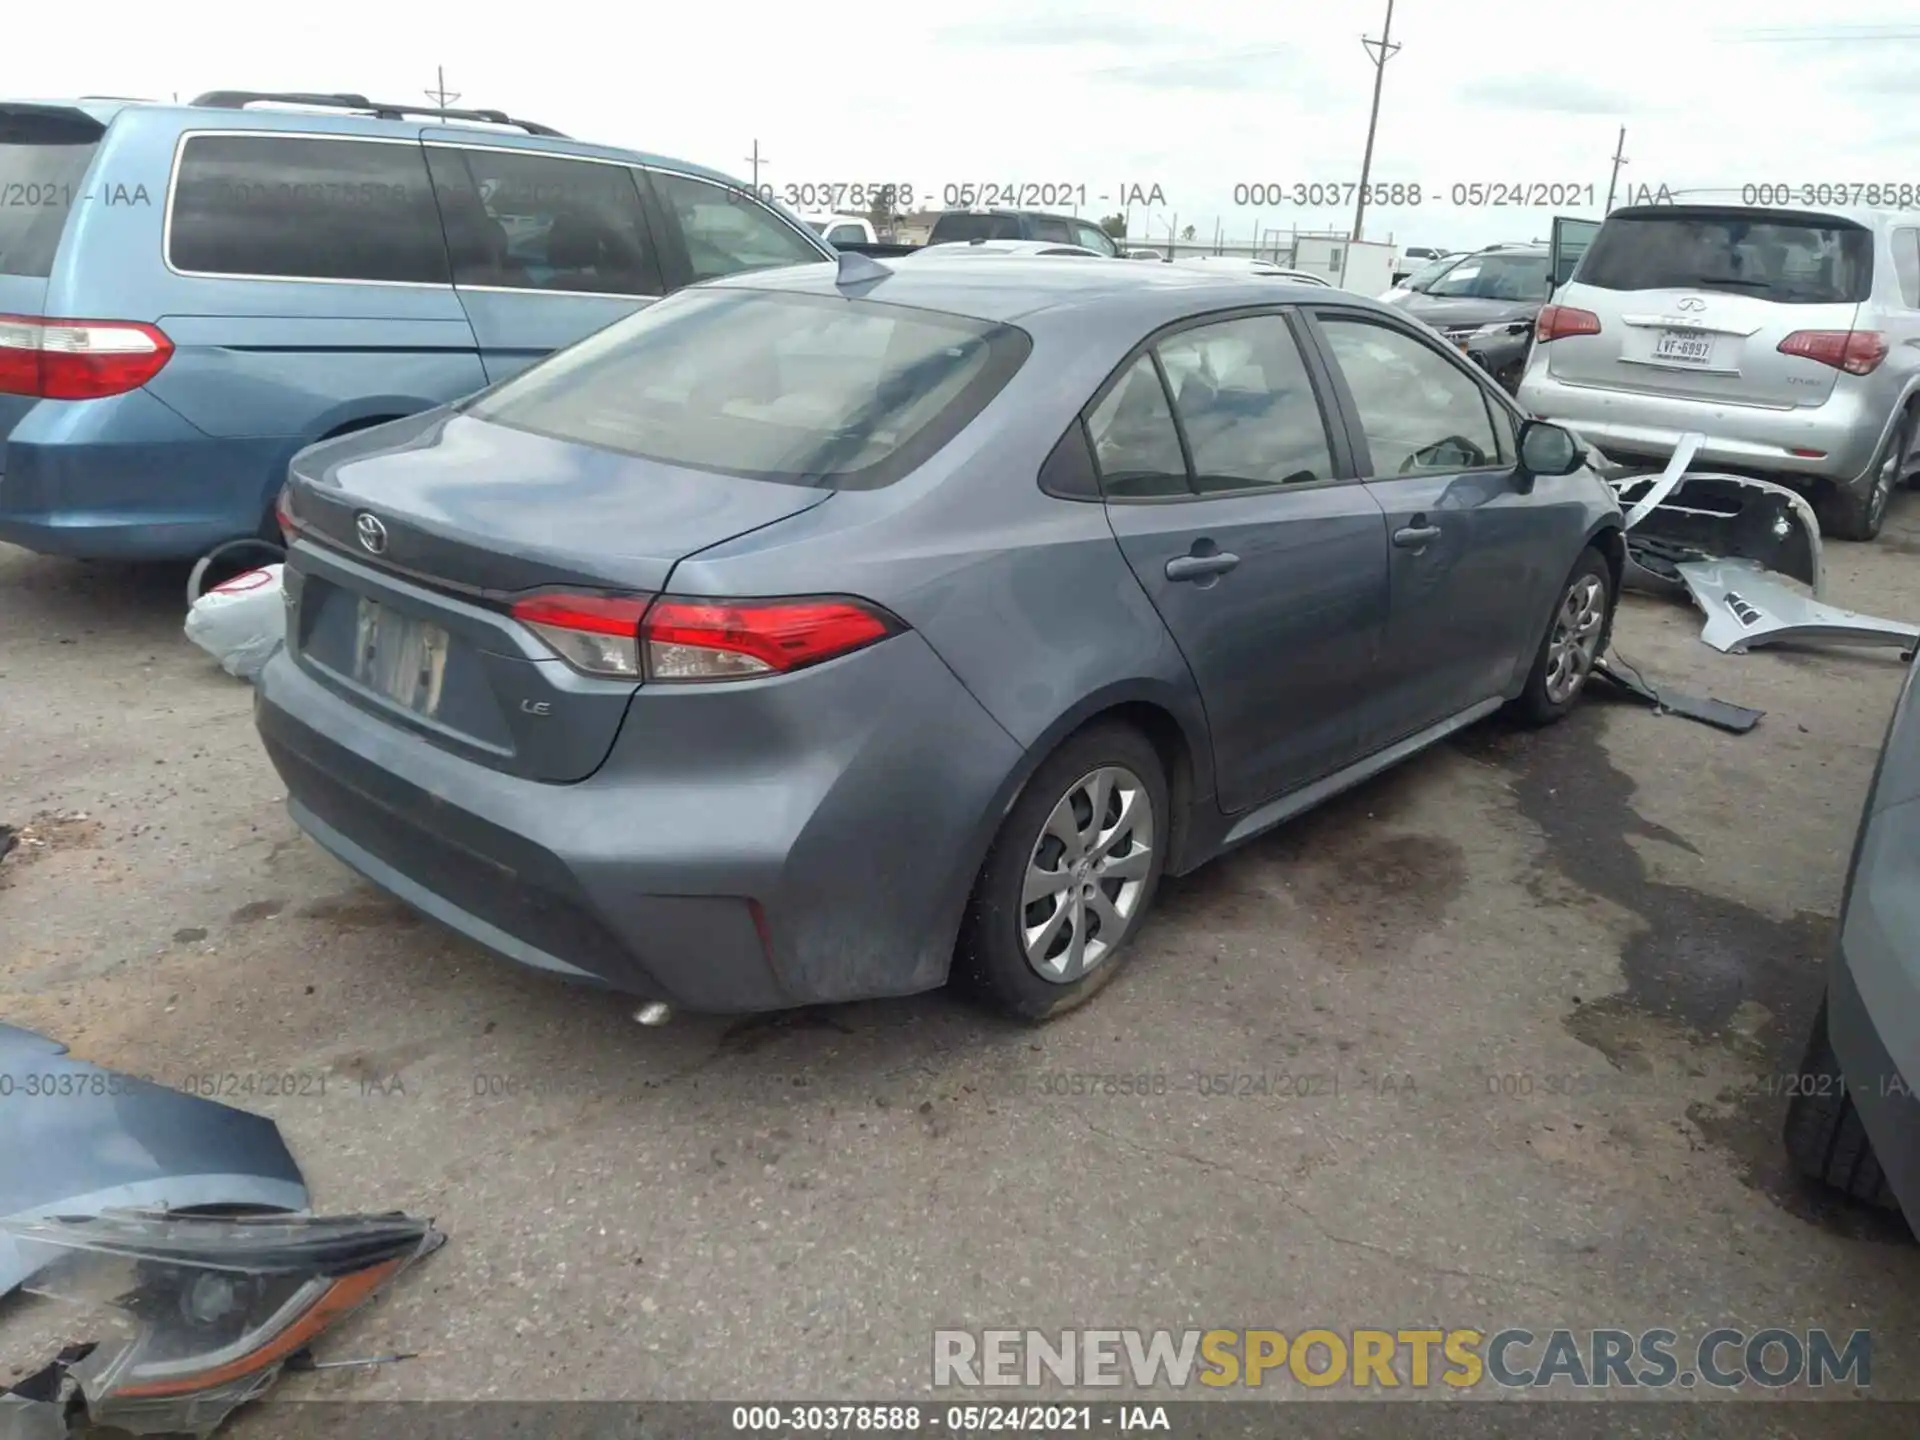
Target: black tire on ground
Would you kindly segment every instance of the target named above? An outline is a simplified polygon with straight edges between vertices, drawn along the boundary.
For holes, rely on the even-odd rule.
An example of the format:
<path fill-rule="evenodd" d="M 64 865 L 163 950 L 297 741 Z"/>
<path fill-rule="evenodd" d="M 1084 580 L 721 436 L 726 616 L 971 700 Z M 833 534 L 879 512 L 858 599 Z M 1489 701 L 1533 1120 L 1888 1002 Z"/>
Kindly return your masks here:
<path fill-rule="evenodd" d="M 1576 586 L 1589 577 L 1599 578 L 1606 611 L 1591 659 L 1597 659 L 1607 651 L 1617 600 L 1610 568 L 1602 553 L 1591 546 L 1583 550 L 1563 584 L 1555 592 L 1554 607 L 1545 626 L 1540 645 L 1522 692 L 1509 706 L 1509 713 L 1522 723 L 1538 726 L 1552 723 L 1564 717 L 1577 702 L 1590 675 L 1583 676 L 1574 690 L 1558 701 L 1548 695 L 1549 661 L 1562 607 Z"/>
<path fill-rule="evenodd" d="M 1881 531 L 1891 494 L 1899 486 L 1898 457 L 1904 457 L 1913 437 L 1914 411 L 1904 411 L 1872 465 L 1865 483 L 1849 487 L 1829 482 L 1818 487 L 1814 500 L 1823 535 L 1843 540 L 1865 542 L 1874 540 Z M 1896 468 L 1892 474 L 1883 473 L 1891 459 Z"/>
<path fill-rule="evenodd" d="M 1795 1077 L 1783 1132 L 1786 1148 L 1796 1168 L 1802 1173 L 1857 1200 L 1882 1208 L 1897 1209 L 1899 1205 L 1884 1175 L 1844 1080 L 1829 1037 L 1827 1001 L 1822 1000 L 1799 1073 Z"/>
<path fill-rule="evenodd" d="M 1139 731 L 1122 723 L 1098 722 L 1070 737 L 1037 768 L 1003 822 L 975 884 L 956 949 L 952 976 L 959 986 L 998 1011 L 1027 1022 L 1040 1023 L 1079 1006 L 1105 986 L 1127 959 L 1150 911 L 1163 870 L 1172 820 L 1163 765 L 1153 745 Z M 1028 866 L 1053 810 L 1084 778 L 1109 765 L 1123 767 L 1139 779 L 1151 809 L 1150 869 L 1121 945 L 1077 979 L 1063 983 L 1042 977 L 1028 962 L 1022 942 L 1023 892 Z"/>

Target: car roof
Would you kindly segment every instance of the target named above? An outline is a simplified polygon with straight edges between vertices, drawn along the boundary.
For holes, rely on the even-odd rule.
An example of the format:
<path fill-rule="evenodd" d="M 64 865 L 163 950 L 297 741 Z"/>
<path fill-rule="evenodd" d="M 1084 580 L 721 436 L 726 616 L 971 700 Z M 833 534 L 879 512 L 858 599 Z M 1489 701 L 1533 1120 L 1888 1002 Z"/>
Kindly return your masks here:
<path fill-rule="evenodd" d="M 343 108 L 294 108 L 286 104 L 236 108 L 122 98 L 82 96 L 50 99 L 18 100 L 0 97 L 0 109 L 77 111 L 107 127 L 124 114 L 164 116 L 177 121 L 181 130 L 233 128 L 419 139 L 423 132 L 467 132 L 471 137 L 538 153 L 590 155 L 665 169 L 745 190 L 745 182 L 703 165 L 653 153 L 560 136 L 535 135 L 516 127 L 439 117 L 431 112 L 392 120 Z"/>
<path fill-rule="evenodd" d="M 917 257 L 932 254 L 951 255 L 972 254 L 1094 256 L 1097 252 L 1065 242 L 1013 239 L 976 239 L 959 241 L 945 241 L 931 244 L 913 252 Z"/>
<path fill-rule="evenodd" d="M 1107 309 L 1127 312 L 1147 330 L 1191 314 L 1249 306 L 1268 306 L 1293 300 L 1331 303 L 1328 287 L 1294 283 L 1282 277 L 1167 265 L 1124 265 L 1105 257 L 1051 257 L 1008 255 L 992 266 L 923 250 L 895 269 L 882 278 L 856 286 L 858 297 L 993 322 L 1014 322 L 1037 314 Z M 821 263 L 747 272 L 707 282 L 702 287 L 829 295 L 837 293 L 838 267 Z M 1337 303 L 1362 306 L 1390 315 L 1398 312 L 1340 291 Z"/>
<path fill-rule="evenodd" d="M 1849 221 L 1869 229 L 1920 223 L 1920 212 L 1869 208 L 1858 206 L 1773 206 L 1718 203 L 1710 200 L 1690 201 L 1677 200 L 1666 204 L 1649 204 L 1617 207 L 1606 218 L 1642 219 L 1664 215 L 1684 217 L 1704 214 L 1770 216 L 1802 222 L 1827 218 Z"/>

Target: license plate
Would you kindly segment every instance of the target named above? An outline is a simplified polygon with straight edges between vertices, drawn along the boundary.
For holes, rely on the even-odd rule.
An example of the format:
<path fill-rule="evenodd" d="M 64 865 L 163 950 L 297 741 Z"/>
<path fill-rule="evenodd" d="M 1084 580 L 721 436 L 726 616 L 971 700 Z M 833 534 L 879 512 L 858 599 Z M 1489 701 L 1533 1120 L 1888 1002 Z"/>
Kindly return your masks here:
<path fill-rule="evenodd" d="M 1662 332 L 1656 341 L 1653 353 L 1653 359 L 1685 364 L 1704 365 L 1712 362 L 1713 342 L 1712 337 L 1686 331 L 1667 330 Z"/>
<path fill-rule="evenodd" d="M 363 597 L 358 600 L 353 679 L 414 713 L 430 717 L 438 712 L 450 639 L 444 630 Z"/>

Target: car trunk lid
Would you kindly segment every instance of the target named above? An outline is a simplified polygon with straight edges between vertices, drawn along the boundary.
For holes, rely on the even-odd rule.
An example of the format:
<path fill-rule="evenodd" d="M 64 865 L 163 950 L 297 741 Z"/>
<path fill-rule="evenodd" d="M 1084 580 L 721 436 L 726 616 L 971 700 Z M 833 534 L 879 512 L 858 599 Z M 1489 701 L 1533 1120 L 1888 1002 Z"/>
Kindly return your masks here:
<path fill-rule="evenodd" d="M 568 589 L 642 595 L 659 593 L 683 557 L 813 508 L 832 492 L 679 467 L 563 441 L 443 411 L 343 437 L 302 452 L 292 467 L 290 499 L 300 536 L 288 568 L 291 642 L 297 661 L 367 708 L 436 743 L 496 769 L 556 783 L 584 779 L 604 761 L 638 681 L 585 676 L 506 612 L 512 600 L 535 590 Z"/>
<path fill-rule="evenodd" d="M 1837 217 L 1719 207 L 1660 207 L 1619 212 L 1607 221 L 1556 302 L 1597 316 L 1600 333 L 1563 335 L 1547 345 L 1549 375 L 1569 384 L 1776 409 L 1817 406 L 1828 400 L 1840 370 L 1817 359 L 1781 352 L 1780 345 L 1798 332 L 1851 333 L 1871 285 L 1872 235 L 1857 223 Z"/>

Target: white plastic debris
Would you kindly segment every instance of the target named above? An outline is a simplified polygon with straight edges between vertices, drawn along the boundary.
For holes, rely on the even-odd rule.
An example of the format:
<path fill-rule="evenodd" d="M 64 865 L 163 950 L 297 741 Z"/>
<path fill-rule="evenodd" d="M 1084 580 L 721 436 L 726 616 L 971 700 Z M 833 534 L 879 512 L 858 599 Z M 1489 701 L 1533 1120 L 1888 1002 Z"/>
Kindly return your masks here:
<path fill-rule="evenodd" d="M 248 571 L 208 590 L 190 604 L 184 628 L 187 637 L 216 658 L 226 673 L 251 681 L 284 641 L 285 623 L 281 563 Z"/>

